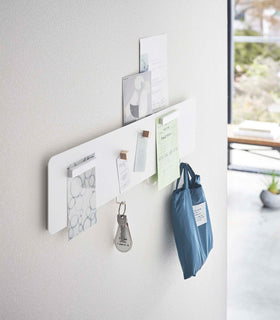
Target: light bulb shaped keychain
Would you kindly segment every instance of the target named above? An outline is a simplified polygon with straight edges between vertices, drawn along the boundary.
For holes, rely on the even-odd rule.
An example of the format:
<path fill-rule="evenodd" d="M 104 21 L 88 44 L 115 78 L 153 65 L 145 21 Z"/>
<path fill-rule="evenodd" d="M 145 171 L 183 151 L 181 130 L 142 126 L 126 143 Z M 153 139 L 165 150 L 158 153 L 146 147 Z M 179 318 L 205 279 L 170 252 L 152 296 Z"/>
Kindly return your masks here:
<path fill-rule="evenodd" d="M 122 201 L 119 205 L 118 213 L 117 217 L 118 227 L 114 242 L 117 249 L 122 252 L 126 252 L 130 250 L 132 246 L 132 240 L 127 220 L 127 216 L 125 215 L 126 209 L 126 203 Z M 123 210 L 123 211 L 121 215 L 121 210 Z"/>

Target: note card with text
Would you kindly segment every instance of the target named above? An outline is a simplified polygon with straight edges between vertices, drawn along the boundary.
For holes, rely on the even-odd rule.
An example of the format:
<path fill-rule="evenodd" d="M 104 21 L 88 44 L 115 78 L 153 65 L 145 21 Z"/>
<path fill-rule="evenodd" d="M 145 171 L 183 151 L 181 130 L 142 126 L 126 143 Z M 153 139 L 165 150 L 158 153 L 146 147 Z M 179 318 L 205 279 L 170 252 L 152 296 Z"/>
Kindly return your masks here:
<path fill-rule="evenodd" d="M 130 181 L 130 175 L 129 164 L 128 160 L 120 159 L 122 158 L 117 158 L 117 168 L 118 174 L 119 188 L 119 192 L 122 193 L 129 187 Z"/>
<path fill-rule="evenodd" d="M 174 181 L 179 177 L 179 161 L 178 138 L 178 130 L 177 119 L 171 121 L 164 124 L 160 124 L 160 118 L 156 120 L 156 135 L 157 157 L 157 170 L 158 186 L 158 190 L 160 190 Z"/>
<path fill-rule="evenodd" d="M 152 108 L 153 112 L 161 108 L 168 106 L 169 102 L 168 93 L 167 51 L 167 34 L 156 36 L 140 39 L 140 72 L 151 71 L 151 89 L 152 97 L 151 95 Z"/>

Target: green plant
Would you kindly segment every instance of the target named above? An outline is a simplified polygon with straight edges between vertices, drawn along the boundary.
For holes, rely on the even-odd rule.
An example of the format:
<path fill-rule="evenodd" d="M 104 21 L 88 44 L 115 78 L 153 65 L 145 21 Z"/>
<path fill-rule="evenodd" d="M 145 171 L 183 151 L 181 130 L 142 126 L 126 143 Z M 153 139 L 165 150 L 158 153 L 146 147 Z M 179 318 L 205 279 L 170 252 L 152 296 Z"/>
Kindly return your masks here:
<path fill-rule="evenodd" d="M 272 192 L 270 193 L 279 194 L 280 192 L 279 188 L 278 190 L 279 179 L 276 179 L 276 175 L 273 171 L 272 176 L 272 180 L 268 187 L 268 191 Z"/>
<path fill-rule="evenodd" d="M 280 123 L 280 113 L 273 113 L 269 111 L 269 107 L 273 104 L 280 104 L 279 76 L 278 75 L 280 68 L 280 61 L 276 61 L 271 58 L 265 58 L 257 57 L 247 70 L 243 75 L 235 79 L 234 86 L 234 91 L 235 91 L 233 108 L 234 116 L 234 123 L 237 124 L 247 119 L 249 120 L 264 121 Z"/>
<path fill-rule="evenodd" d="M 270 58 L 276 61 L 280 61 L 280 47 L 275 43 L 263 43 L 241 42 L 236 42 L 235 45 L 235 77 L 239 77 L 248 71 L 249 67 L 253 64 L 256 58 Z M 260 36 L 259 33 L 250 29 L 246 29 L 244 30 L 236 30 L 235 33 L 236 36 Z"/>

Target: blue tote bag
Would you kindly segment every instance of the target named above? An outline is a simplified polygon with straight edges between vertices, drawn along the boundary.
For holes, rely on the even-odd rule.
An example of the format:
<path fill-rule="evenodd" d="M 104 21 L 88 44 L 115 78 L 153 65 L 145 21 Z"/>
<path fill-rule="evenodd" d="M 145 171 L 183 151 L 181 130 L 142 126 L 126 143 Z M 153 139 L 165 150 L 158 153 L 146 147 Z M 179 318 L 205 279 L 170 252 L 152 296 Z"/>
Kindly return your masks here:
<path fill-rule="evenodd" d="M 197 271 L 199 271 L 205 262 L 209 253 L 213 246 L 213 237 L 209 213 L 207 204 L 203 189 L 200 183 L 200 176 L 196 175 L 190 166 L 185 163 L 180 163 L 180 175 L 183 179 L 183 186 L 178 188 L 179 182 L 181 177 L 177 180 L 176 187 L 172 194 L 171 215 L 173 230 L 179 258 L 185 279 L 189 278 L 196 275 Z"/>

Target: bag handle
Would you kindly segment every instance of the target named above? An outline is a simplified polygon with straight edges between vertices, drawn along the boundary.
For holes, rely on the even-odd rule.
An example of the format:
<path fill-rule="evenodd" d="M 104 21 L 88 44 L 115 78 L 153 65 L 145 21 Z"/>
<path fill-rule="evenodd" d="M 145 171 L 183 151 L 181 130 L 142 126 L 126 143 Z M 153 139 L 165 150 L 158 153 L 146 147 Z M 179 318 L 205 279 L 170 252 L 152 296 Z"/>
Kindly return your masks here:
<path fill-rule="evenodd" d="M 181 188 L 186 189 L 186 186 L 188 186 L 192 184 L 195 179 L 196 176 L 193 170 L 190 165 L 185 163 L 181 163 L 180 166 L 180 176 L 177 180 L 176 185 L 176 189 L 177 191 L 178 187 L 182 174 L 183 170 L 184 171 L 184 175 L 183 180 L 184 178 L 183 187 Z M 189 176 L 189 174 L 191 176 L 191 180 Z"/>
<path fill-rule="evenodd" d="M 189 175 L 190 173 L 191 179 L 191 183 L 193 184 L 196 178 L 196 174 L 195 173 L 189 164 L 186 164 L 188 171 Z"/>

